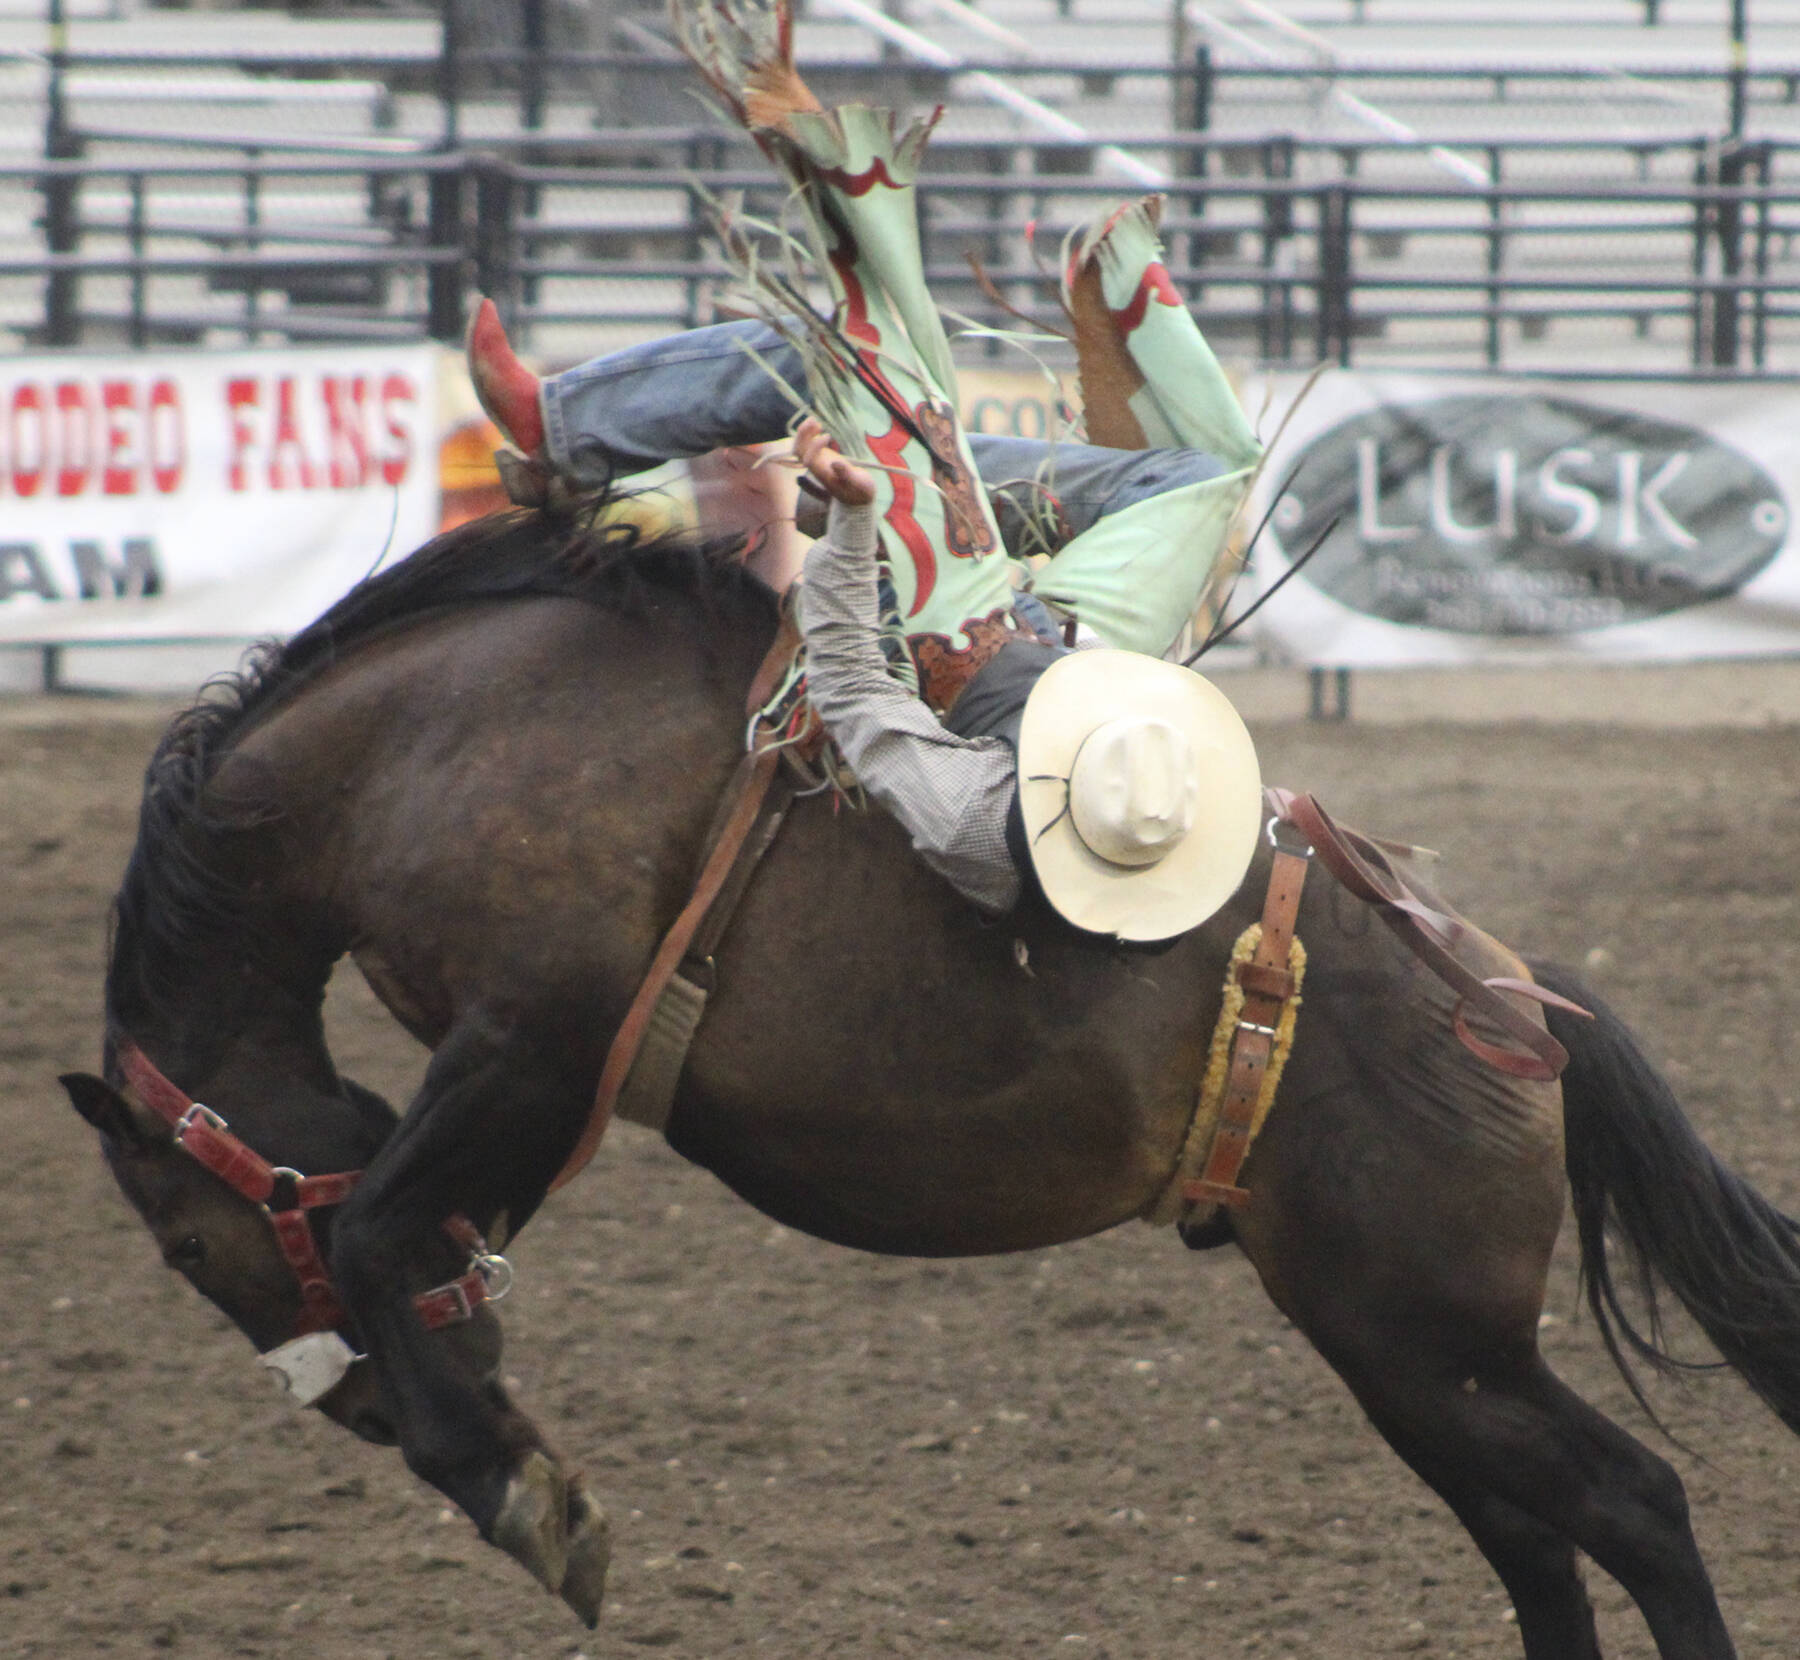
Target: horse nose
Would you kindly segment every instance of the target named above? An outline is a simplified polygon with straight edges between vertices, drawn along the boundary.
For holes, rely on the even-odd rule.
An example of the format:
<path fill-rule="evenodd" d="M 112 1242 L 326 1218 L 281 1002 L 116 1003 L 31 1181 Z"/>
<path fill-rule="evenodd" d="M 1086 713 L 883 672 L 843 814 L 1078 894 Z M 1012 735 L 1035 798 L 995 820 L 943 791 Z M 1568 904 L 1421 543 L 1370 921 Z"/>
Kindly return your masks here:
<path fill-rule="evenodd" d="M 324 1415 L 365 1442 L 381 1446 L 395 1446 L 399 1439 L 394 1418 L 365 1361 L 358 1361 L 333 1390 L 314 1404 Z"/>
<path fill-rule="evenodd" d="M 357 1437 L 369 1443 L 380 1446 L 392 1446 L 397 1444 L 398 1436 L 392 1424 L 382 1412 L 372 1407 L 357 1409 L 347 1420 L 346 1425 Z"/>

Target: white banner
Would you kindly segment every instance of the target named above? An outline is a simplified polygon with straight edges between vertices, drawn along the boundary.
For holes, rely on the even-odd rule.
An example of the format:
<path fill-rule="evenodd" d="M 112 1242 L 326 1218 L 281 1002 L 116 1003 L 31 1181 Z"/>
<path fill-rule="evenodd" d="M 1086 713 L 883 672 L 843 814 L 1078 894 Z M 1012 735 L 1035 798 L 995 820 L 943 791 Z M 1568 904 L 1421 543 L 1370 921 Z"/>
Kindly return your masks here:
<path fill-rule="evenodd" d="M 1291 415 L 1263 476 L 1257 513 L 1272 514 L 1255 556 L 1255 583 L 1264 590 L 1310 547 L 1318 550 L 1253 623 L 1263 643 L 1288 661 L 1322 666 L 1678 660 L 1800 653 L 1800 555 L 1787 491 L 1800 476 L 1800 388 L 1777 384 L 1534 380 L 1393 375 L 1331 371 L 1294 407 L 1305 380 L 1284 375 L 1250 385 L 1246 401 L 1269 433 Z"/>
<path fill-rule="evenodd" d="M 435 532 L 439 516 L 437 353 L 423 346 L 99 355 L 72 352 L 0 361 L 0 644 L 92 640 L 243 639 L 291 632 L 307 623 L 384 558 L 404 555 Z"/>

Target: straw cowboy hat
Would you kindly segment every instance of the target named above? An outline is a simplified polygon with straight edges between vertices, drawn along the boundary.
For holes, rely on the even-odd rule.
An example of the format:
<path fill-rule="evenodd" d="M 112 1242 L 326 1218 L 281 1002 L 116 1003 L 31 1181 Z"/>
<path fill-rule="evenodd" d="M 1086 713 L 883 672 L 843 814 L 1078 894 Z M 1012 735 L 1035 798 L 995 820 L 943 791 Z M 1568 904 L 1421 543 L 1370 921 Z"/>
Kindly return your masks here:
<path fill-rule="evenodd" d="M 1231 703 L 1210 681 L 1178 665 L 1133 652 L 1095 649 L 1060 658 L 1040 678 L 1024 708 L 1018 743 L 1019 800 L 1033 864 L 1047 899 L 1064 918 L 1084 930 L 1135 941 L 1163 941 L 1195 927 L 1223 906 L 1239 886 L 1255 849 L 1262 816 L 1260 772 L 1251 738 Z"/>

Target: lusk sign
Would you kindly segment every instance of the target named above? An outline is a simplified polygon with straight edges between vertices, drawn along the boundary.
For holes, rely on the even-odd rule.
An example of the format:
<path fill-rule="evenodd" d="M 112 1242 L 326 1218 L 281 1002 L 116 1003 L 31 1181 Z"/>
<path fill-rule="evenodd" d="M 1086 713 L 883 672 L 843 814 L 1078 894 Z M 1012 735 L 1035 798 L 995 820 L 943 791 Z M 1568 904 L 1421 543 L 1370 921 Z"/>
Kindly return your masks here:
<path fill-rule="evenodd" d="M 1638 620 L 1732 593 L 1773 558 L 1785 539 L 1788 515 L 1780 487 L 1763 467 L 1695 428 L 1546 395 L 1455 396 L 1372 411 L 1344 422 L 1309 445 L 1277 521 L 1288 544 L 1306 548 L 1336 522 L 1308 569 L 1313 583 L 1352 608 L 1393 621 L 1477 634 L 1566 633 Z"/>
<path fill-rule="evenodd" d="M 1419 381 L 1363 380 L 1348 399 L 1329 379 L 1318 390 L 1335 409 L 1313 410 L 1275 458 L 1266 478 L 1291 482 L 1270 518 L 1280 567 L 1318 543 L 1304 574 L 1309 588 L 1359 618 L 1409 632 L 1544 644 L 1618 630 L 1729 601 L 1774 566 L 1787 544 L 1790 516 L 1775 454 L 1760 457 L 1708 416 L 1720 389 L 1666 385 L 1623 389 L 1640 409 L 1622 409 L 1544 384 L 1446 393 Z M 1784 388 L 1762 418 L 1793 425 L 1796 399 Z M 1359 652 L 1337 661 L 1374 661 L 1361 635 Z M 1420 651 L 1401 649 L 1393 656 L 1418 660 Z"/>

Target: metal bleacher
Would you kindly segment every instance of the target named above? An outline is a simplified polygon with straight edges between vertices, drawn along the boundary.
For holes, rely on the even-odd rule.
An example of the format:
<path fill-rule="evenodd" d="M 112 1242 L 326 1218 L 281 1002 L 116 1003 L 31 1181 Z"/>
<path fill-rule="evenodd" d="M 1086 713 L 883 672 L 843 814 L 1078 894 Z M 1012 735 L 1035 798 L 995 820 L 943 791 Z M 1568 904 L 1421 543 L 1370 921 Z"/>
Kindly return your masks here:
<path fill-rule="evenodd" d="M 958 310 L 992 316 L 964 261 L 977 252 L 1014 305 L 1048 313 L 1052 289 L 1022 240 L 1027 223 L 1060 231 L 1123 193 L 1162 187 L 1175 272 L 1239 354 L 1267 359 L 1669 370 L 1700 366 L 1790 372 L 1800 367 L 1794 235 L 1800 228 L 1800 0 L 1758 0 L 1748 66 L 1736 79 L 1724 0 L 1187 0 L 805 0 L 798 36 L 802 64 L 823 95 L 945 108 L 922 210 L 935 282 Z M 477 4 L 337 15 L 143 9 L 129 0 L 73 0 L 60 83 L 69 160 L 44 163 L 51 70 L 43 6 L 0 0 L 0 325 L 21 343 L 453 336 L 472 283 L 499 293 L 525 341 L 551 359 L 707 318 L 722 289 L 696 176 L 774 207 L 764 163 L 702 112 L 654 5 L 594 5 L 580 39 L 517 41 Z"/>

